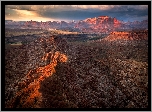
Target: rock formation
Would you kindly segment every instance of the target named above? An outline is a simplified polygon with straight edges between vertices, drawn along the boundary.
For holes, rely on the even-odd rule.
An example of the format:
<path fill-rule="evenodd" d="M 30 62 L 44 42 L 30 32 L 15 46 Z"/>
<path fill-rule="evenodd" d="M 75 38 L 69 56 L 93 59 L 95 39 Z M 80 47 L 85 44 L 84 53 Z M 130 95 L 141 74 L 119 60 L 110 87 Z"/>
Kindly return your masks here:
<path fill-rule="evenodd" d="M 141 31 L 130 31 L 126 32 L 122 31 L 117 31 L 111 32 L 109 36 L 103 39 L 106 40 L 110 41 L 123 40 L 148 40 L 148 30 L 143 30 Z"/>
<path fill-rule="evenodd" d="M 15 106 L 17 108 L 39 108 L 39 105 L 42 100 L 42 96 L 40 92 L 39 93 L 40 84 L 43 80 L 50 76 L 54 73 L 56 72 L 55 69 L 56 66 L 58 61 L 61 62 L 66 62 L 67 60 L 67 56 L 57 51 L 49 57 L 47 54 L 47 58 L 51 58 L 51 60 L 50 64 L 46 65 L 47 66 L 37 68 L 33 70 L 30 70 L 29 73 L 16 84 L 14 84 L 15 88 L 17 87 L 19 89 L 16 94 L 6 105 L 7 108 L 13 108 Z"/>
<path fill-rule="evenodd" d="M 6 27 L 12 27 L 12 29 L 14 24 L 16 26 L 14 27 L 25 28 L 30 28 L 36 29 L 34 28 L 40 29 L 38 28 L 46 29 L 50 29 L 48 28 L 55 29 L 77 31 L 87 33 L 107 33 L 107 34 L 111 32 L 112 31 L 116 31 L 122 29 L 126 30 L 129 29 L 148 29 L 148 20 L 144 20 L 140 22 L 139 21 L 129 22 L 124 22 L 112 17 L 106 16 L 98 16 L 100 17 L 88 18 L 84 19 L 86 20 L 81 20 L 77 22 L 70 22 L 60 21 L 62 22 L 56 21 L 50 21 L 44 22 L 30 21 L 24 22 L 26 23 L 14 22 L 6 21 Z"/>
<path fill-rule="evenodd" d="M 13 88 L 14 89 L 13 92 L 14 96 L 7 101 L 6 104 L 6 108 L 39 108 L 40 103 L 41 105 L 42 96 L 40 92 L 39 93 L 40 84 L 43 80 L 52 75 L 56 72 L 55 69 L 55 68 L 59 61 L 60 62 L 66 62 L 68 59 L 68 57 L 56 48 L 56 44 L 60 45 L 60 44 L 64 44 L 64 42 L 62 43 L 60 39 L 60 43 L 58 43 L 57 39 L 58 38 L 54 39 L 56 37 L 53 37 L 49 38 L 45 38 L 47 39 L 42 38 L 38 39 L 39 41 L 38 43 L 42 43 L 42 46 L 39 47 L 42 48 L 47 44 L 53 47 L 48 47 L 46 46 L 44 51 L 47 53 L 42 56 L 42 54 L 37 53 L 41 51 L 42 50 L 37 51 L 36 49 L 33 49 L 32 46 L 37 47 L 36 43 L 30 43 L 30 47 L 28 46 L 26 47 L 31 49 L 28 50 L 31 54 L 34 54 L 34 57 L 33 56 L 29 57 L 29 62 L 30 60 L 29 66 L 27 62 L 27 66 L 29 67 L 24 68 L 28 71 L 29 69 L 29 72 L 22 78 L 15 81 L 14 83 L 10 84 L 10 87 L 6 89 L 9 90 L 9 88 Z M 32 62 L 38 58 L 38 61 L 33 63 L 32 65 Z M 43 66 L 37 65 L 41 62 Z M 32 50 L 36 50 L 32 53 L 31 52 Z M 36 57 L 36 55 L 39 55 L 39 57 Z M 45 63 L 47 60 L 48 62 L 49 63 Z M 34 59 L 33 61 L 32 57 L 36 59 Z M 41 59 L 39 58 L 40 56 L 41 58 Z M 51 61 L 48 61 L 49 59 Z M 38 47 L 37 49 L 39 49 Z M 29 54 L 28 56 L 30 56 Z"/>

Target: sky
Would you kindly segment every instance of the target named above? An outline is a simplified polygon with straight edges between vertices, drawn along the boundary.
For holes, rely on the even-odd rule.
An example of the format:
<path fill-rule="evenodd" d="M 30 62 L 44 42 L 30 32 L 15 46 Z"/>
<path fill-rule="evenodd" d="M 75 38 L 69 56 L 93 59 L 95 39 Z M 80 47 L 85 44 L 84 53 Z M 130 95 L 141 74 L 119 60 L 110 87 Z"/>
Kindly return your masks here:
<path fill-rule="evenodd" d="M 22 21 L 44 21 L 42 22 L 49 21 L 71 21 L 76 20 L 74 21 L 83 20 L 87 18 L 90 18 L 102 16 L 107 16 L 114 17 L 121 21 L 123 20 L 124 22 L 131 21 L 140 21 L 148 19 L 148 5 L 6 5 L 5 8 L 5 20 Z"/>

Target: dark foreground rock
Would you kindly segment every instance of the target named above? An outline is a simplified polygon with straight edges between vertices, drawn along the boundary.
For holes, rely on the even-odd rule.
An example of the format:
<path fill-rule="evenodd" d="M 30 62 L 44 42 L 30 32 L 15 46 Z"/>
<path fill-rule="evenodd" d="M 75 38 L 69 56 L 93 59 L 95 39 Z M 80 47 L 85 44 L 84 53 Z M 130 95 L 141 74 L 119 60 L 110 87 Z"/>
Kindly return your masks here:
<path fill-rule="evenodd" d="M 119 43 L 115 42 L 110 42 L 102 41 L 94 43 L 86 44 L 84 41 L 84 44 L 78 43 L 67 43 L 66 40 L 56 37 L 49 37 L 47 38 L 40 38 L 23 47 L 15 48 L 17 50 L 12 49 L 11 51 L 6 50 L 6 56 L 5 60 L 6 64 L 5 81 L 6 82 L 5 89 L 5 98 L 6 108 L 74 108 L 148 108 L 148 52 L 147 41 L 131 42 L 124 44 Z M 143 44 L 136 44 L 141 42 Z"/>

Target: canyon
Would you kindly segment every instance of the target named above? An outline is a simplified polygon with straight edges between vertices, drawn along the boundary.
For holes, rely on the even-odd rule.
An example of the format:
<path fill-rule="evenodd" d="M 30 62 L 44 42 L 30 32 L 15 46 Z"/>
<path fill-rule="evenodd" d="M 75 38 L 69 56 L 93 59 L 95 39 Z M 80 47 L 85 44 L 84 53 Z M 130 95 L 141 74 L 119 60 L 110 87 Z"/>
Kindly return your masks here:
<path fill-rule="evenodd" d="M 116 31 L 112 32 L 107 36 L 101 39 L 84 42 L 69 41 L 71 38 L 63 38 L 57 35 L 51 36 L 52 34 L 41 37 L 34 38 L 31 42 L 19 46 L 15 46 L 9 47 L 5 49 L 5 71 L 5 108 L 147 108 L 148 106 L 148 37 L 148 30 L 140 30 L 138 31 Z"/>
<path fill-rule="evenodd" d="M 5 20 L 5 95 L 5 108 L 148 108 L 149 95 L 148 62 L 148 48 L 149 50 L 148 42 L 148 20 L 129 22 L 123 22 L 114 17 L 104 16 L 97 16 L 99 17 L 87 18 L 83 20 L 67 22 L 65 21 L 48 21 L 44 22 L 30 21 L 19 21 Z"/>

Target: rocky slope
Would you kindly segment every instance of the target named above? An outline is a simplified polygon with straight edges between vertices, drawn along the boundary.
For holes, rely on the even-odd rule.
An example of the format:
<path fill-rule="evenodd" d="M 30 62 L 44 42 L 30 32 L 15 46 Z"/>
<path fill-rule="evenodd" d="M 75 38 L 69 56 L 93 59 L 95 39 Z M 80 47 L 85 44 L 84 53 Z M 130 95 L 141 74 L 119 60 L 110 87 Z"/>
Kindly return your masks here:
<path fill-rule="evenodd" d="M 137 31 L 139 30 L 135 31 L 127 31 L 129 32 L 117 31 L 118 32 L 114 31 L 116 32 L 111 32 L 109 36 L 104 39 L 105 40 L 111 41 L 124 40 L 148 40 L 148 30 L 143 30 Z"/>
<path fill-rule="evenodd" d="M 7 108 L 11 108 L 15 107 L 18 108 L 23 107 L 21 108 L 27 107 L 25 108 L 32 107 L 39 107 L 39 102 L 41 99 L 41 93 L 38 91 L 40 87 L 40 83 L 46 78 L 50 76 L 55 72 L 55 68 L 58 62 L 66 62 L 67 60 L 67 56 L 60 52 L 61 49 L 65 49 L 64 48 L 66 45 L 63 48 L 62 45 L 64 44 L 64 40 L 61 45 L 61 40 L 58 39 L 53 37 L 48 38 L 41 38 L 30 43 L 29 45 L 25 46 L 24 47 L 25 51 L 21 51 L 21 53 L 25 53 L 24 52 L 28 55 L 25 55 L 23 60 L 22 57 L 18 56 L 18 60 L 17 58 L 16 61 L 25 61 L 24 59 L 28 59 L 29 60 L 25 63 L 26 64 L 19 67 L 16 67 L 13 69 L 16 70 L 16 68 L 18 68 L 17 71 L 20 72 L 19 75 L 17 75 L 12 70 L 9 71 L 15 74 L 10 74 L 12 75 L 16 75 L 11 77 L 12 78 L 13 78 L 11 83 L 7 76 L 5 80 L 8 85 L 4 85 L 6 86 L 5 91 L 6 99 L 6 106 Z M 7 73 L 10 66 L 9 64 L 13 65 L 17 63 L 15 62 L 8 62 L 8 64 L 6 64 L 6 76 L 9 75 L 9 73 Z M 58 48 L 56 47 L 57 45 L 55 44 L 58 44 Z M 24 66 L 24 68 L 22 68 L 20 67 Z M 20 71 L 25 71 L 21 73 Z M 9 60 L 9 58 L 5 60 Z M 37 103 L 36 101 L 38 101 L 38 105 Z"/>
<path fill-rule="evenodd" d="M 148 41 L 146 40 L 143 41 L 139 40 L 138 42 L 134 41 L 130 43 L 123 44 L 117 43 L 114 41 L 107 41 L 103 40 L 98 42 L 82 43 L 67 43 L 64 39 L 57 37 L 51 36 L 53 37 L 45 37 L 37 39 L 33 42 L 24 47 L 25 51 L 22 51 L 28 54 L 22 57 L 28 59 L 24 66 L 21 70 L 23 70 L 24 76 L 20 71 L 19 75 L 15 76 L 15 73 L 12 69 L 11 72 L 13 79 L 9 82 L 8 76 L 4 79 L 8 83 L 5 90 L 6 96 L 5 100 L 6 108 L 147 108 L 148 106 Z M 6 65 L 8 69 L 11 65 L 15 65 L 16 62 L 22 62 L 21 57 L 16 56 L 16 61 L 8 62 L 10 59 L 6 58 L 7 63 Z M 9 74 L 6 68 L 6 76 L 10 75 Z M 7 50 L 6 53 L 10 53 Z"/>

